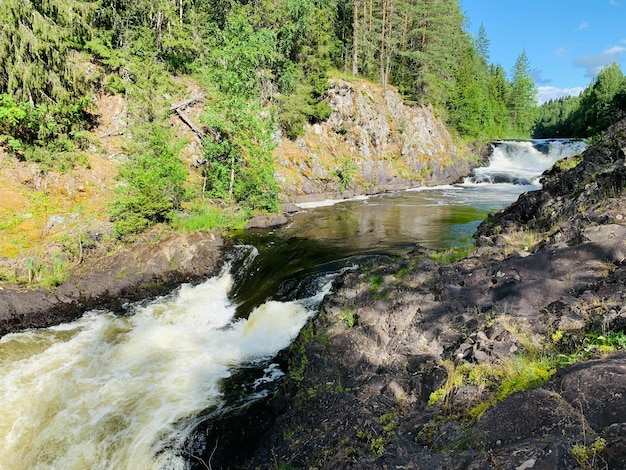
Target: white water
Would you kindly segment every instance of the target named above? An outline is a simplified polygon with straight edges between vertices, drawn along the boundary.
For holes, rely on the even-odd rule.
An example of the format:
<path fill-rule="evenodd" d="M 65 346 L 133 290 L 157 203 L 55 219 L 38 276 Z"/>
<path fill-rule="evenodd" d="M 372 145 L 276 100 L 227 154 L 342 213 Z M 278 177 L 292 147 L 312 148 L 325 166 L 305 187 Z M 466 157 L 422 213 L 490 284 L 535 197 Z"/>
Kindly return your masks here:
<path fill-rule="evenodd" d="M 268 360 L 292 341 L 330 287 L 328 280 L 315 297 L 301 301 L 286 302 L 268 301 L 254 310 L 247 319 L 234 319 L 235 307 L 227 300 L 233 277 L 225 272 L 197 286 L 183 285 L 176 294 L 135 309 L 132 315 L 120 316 L 104 312 L 92 312 L 75 322 L 47 329 L 8 335 L 0 339 L 0 469 L 127 469 L 184 468 L 183 459 L 177 456 L 176 448 L 194 427 L 194 417 L 221 402 L 220 380 L 229 376 L 234 366 Z M 266 368 L 267 376 L 260 383 L 280 375 L 274 366 Z"/>
<path fill-rule="evenodd" d="M 488 166 L 474 169 L 472 177 L 466 179 L 466 184 L 495 183 L 508 183 L 538 186 L 541 173 L 552 166 L 560 159 L 584 151 L 586 145 L 584 141 L 555 140 L 538 140 L 534 141 L 505 141 L 495 144 Z"/>

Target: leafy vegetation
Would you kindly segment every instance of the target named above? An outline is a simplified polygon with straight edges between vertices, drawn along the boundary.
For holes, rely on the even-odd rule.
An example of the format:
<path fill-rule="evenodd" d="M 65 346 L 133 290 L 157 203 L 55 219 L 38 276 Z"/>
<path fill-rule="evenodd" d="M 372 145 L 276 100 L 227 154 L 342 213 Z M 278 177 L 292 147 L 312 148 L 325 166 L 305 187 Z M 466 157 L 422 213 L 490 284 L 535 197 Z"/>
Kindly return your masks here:
<path fill-rule="evenodd" d="M 580 96 L 567 97 L 549 101 L 539 108 L 539 114 L 533 130 L 533 135 L 538 138 L 551 137 L 571 137 L 588 138 L 597 136 L 626 114 L 626 79 L 618 65 L 615 63 L 602 70 Z"/>
<path fill-rule="evenodd" d="M 606 448 L 606 439 L 597 436 L 593 443 L 588 445 L 582 444 L 577 444 L 572 447 L 572 455 L 582 470 L 592 470 L 608 468 L 606 462 L 600 455 Z"/>
<path fill-rule="evenodd" d="M 530 343 L 526 344 L 521 352 L 511 359 L 502 360 L 497 363 L 473 364 L 468 363 L 457 365 L 450 361 L 443 361 L 442 365 L 447 369 L 447 382 L 440 388 L 430 394 L 428 405 L 441 404 L 444 412 L 450 411 L 450 404 L 455 393 L 463 385 L 473 385 L 487 391 L 486 398 L 467 410 L 465 418 L 471 421 L 479 418 L 490 407 L 516 392 L 540 387 L 549 380 L 559 367 L 602 356 L 626 349 L 626 334 L 621 331 L 609 331 L 602 334 L 588 331 L 580 343 L 566 341 L 562 330 L 552 334 L 551 344 L 546 345 L 545 351 L 540 351 Z M 592 448 L 583 446 L 572 452 L 578 452 L 581 460 L 592 461 L 597 457 Z M 568 342 L 569 353 L 558 352 Z"/>
<path fill-rule="evenodd" d="M 155 223 L 171 221 L 185 196 L 183 184 L 187 175 L 185 164 L 177 157 L 181 141 L 172 138 L 171 130 L 162 128 L 155 124 L 135 129 L 133 144 L 140 148 L 131 151 L 133 156 L 120 167 L 118 191 L 118 197 L 112 208 L 112 215 L 118 235 L 138 232 Z"/>

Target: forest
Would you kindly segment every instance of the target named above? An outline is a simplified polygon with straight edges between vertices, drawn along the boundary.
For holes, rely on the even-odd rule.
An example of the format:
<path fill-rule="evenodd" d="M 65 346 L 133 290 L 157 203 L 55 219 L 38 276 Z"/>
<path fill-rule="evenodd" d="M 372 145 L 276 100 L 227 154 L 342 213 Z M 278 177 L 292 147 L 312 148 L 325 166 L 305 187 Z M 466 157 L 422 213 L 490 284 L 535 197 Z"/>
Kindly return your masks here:
<path fill-rule="evenodd" d="M 489 61 L 489 38 L 483 26 L 476 37 L 468 32 L 468 23 L 457 0 L 209 0 L 93 0 L 5 0 L 0 15 L 0 143 L 15 158 L 38 163 L 43 170 L 67 171 L 84 163 L 80 151 L 90 144 L 89 132 L 97 122 L 93 97 L 104 94 L 122 94 L 129 103 L 127 160 L 119 167 L 120 191 L 110 209 L 118 235 L 137 232 L 157 222 L 174 222 L 184 204 L 201 211 L 193 202 L 206 197 L 238 208 L 237 220 L 257 211 L 277 212 L 279 203 L 272 152 L 278 132 L 291 140 L 303 135 L 306 124 L 325 120 L 331 113 L 325 94 L 333 77 L 360 78 L 398 89 L 407 104 L 430 105 L 462 141 L 555 136 L 591 137 L 602 131 L 626 106 L 626 80 L 617 65 L 605 69 L 580 97 L 567 98 L 537 107 L 529 57 L 521 50 L 512 71 Z M 188 78 L 201 86 L 206 107 L 201 119 L 206 133 L 202 142 L 204 183 L 201 188 L 186 185 L 186 167 L 179 157 L 183 143 L 174 138 L 168 117 L 172 103 L 189 98 L 177 84 Z"/>

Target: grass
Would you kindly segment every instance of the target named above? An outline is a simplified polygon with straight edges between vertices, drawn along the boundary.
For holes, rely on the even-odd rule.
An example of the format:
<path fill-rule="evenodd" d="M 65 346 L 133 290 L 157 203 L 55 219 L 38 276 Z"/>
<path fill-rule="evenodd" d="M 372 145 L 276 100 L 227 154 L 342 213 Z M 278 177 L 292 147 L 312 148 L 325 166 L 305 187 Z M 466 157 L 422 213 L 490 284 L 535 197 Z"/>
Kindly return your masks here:
<path fill-rule="evenodd" d="M 439 251 L 430 255 L 430 259 L 444 263 L 451 263 L 465 258 L 472 253 L 476 249 L 472 244 L 467 246 L 460 246 L 447 249 L 448 250 Z"/>
<path fill-rule="evenodd" d="M 594 442 L 588 445 L 581 444 L 577 444 L 572 447 L 571 453 L 581 469 L 586 470 L 592 470 L 608 468 L 606 463 L 600 454 L 606 449 L 606 440 L 600 437 L 597 437 Z"/>
<path fill-rule="evenodd" d="M 175 229 L 187 232 L 191 232 L 199 230 L 212 230 L 220 228 L 243 229 L 251 214 L 247 211 L 239 209 L 239 210 L 224 209 L 206 204 L 198 204 L 187 214 L 178 214 L 172 222 L 172 225 Z"/>
<path fill-rule="evenodd" d="M 344 308 L 339 312 L 339 316 L 338 317 L 340 321 L 345 323 L 348 328 L 353 328 L 357 323 L 357 319 L 355 315 L 350 308 Z"/>
<path fill-rule="evenodd" d="M 597 356 L 604 357 L 615 352 L 622 350 L 626 350 L 626 334 L 621 331 L 610 331 L 603 333 L 589 332 L 585 335 L 581 345 L 574 351 L 568 354 L 561 353 L 555 356 L 555 360 L 559 366 L 563 366 L 590 359 Z M 552 335 L 552 339 L 557 348 L 561 342 L 565 340 L 563 333 L 557 331 Z"/>
<path fill-rule="evenodd" d="M 556 366 L 553 358 L 546 356 L 539 357 L 533 352 L 527 352 L 511 359 L 502 361 L 496 364 L 465 364 L 457 367 L 450 361 L 445 361 L 444 365 L 448 372 L 448 378 L 444 386 L 430 394 L 428 404 L 433 405 L 443 401 L 444 410 L 448 408 L 450 399 L 461 385 L 477 385 L 493 392 L 488 399 L 476 405 L 468 413 L 469 419 L 477 419 L 491 406 L 503 400 L 515 392 L 538 388 L 548 381 L 556 371 Z"/>
<path fill-rule="evenodd" d="M 495 363 L 455 365 L 452 361 L 443 361 L 442 366 L 446 368 L 448 375 L 446 383 L 441 387 L 430 394 L 428 405 L 442 404 L 442 413 L 446 414 L 451 411 L 451 400 L 458 388 L 464 385 L 471 385 L 490 392 L 486 398 L 469 409 L 462 412 L 464 418 L 473 421 L 481 417 L 486 410 L 516 392 L 539 388 L 550 379 L 559 367 L 597 357 L 604 357 L 615 352 L 626 349 L 626 332 L 614 331 L 601 333 L 587 332 L 581 344 L 570 354 L 556 353 L 562 342 L 568 341 L 563 332 L 558 331 L 550 335 L 550 346 L 548 351 L 543 351 L 523 340 L 522 352 L 515 357 Z M 591 451 L 587 450 L 591 456 Z"/>

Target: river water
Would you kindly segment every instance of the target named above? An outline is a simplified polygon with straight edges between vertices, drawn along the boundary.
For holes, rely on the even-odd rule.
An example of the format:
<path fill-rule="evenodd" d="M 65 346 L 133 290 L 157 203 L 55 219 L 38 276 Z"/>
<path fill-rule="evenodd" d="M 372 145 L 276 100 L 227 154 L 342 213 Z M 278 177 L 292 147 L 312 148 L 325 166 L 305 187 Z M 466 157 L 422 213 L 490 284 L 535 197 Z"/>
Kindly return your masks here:
<path fill-rule="evenodd" d="M 535 141 L 496 143 L 489 167 L 478 169 L 462 184 L 408 191 L 348 201 L 328 201 L 303 207 L 290 224 L 275 231 L 258 231 L 234 234 L 238 245 L 223 273 L 198 285 L 184 285 L 168 296 L 134 306 L 123 316 L 103 311 L 87 312 L 80 320 L 51 328 L 8 335 L 0 339 L 0 469 L 184 469 L 191 458 L 180 446 L 201 420 L 210 418 L 212 413 L 263 397 L 282 372 L 272 361 L 277 352 L 289 345 L 332 287 L 332 280 L 346 269 L 355 269 L 364 257 L 408 252 L 417 244 L 440 249 L 470 242 L 472 233 L 486 214 L 510 204 L 521 192 L 539 188 L 538 174 L 559 158 L 584 150 L 582 142 Z M 248 369 L 245 385 L 229 387 L 229 378 L 240 369 Z M 224 389 L 239 390 L 226 395 Z"/>

